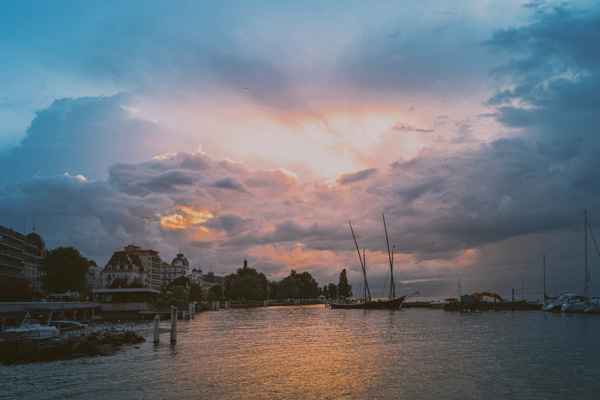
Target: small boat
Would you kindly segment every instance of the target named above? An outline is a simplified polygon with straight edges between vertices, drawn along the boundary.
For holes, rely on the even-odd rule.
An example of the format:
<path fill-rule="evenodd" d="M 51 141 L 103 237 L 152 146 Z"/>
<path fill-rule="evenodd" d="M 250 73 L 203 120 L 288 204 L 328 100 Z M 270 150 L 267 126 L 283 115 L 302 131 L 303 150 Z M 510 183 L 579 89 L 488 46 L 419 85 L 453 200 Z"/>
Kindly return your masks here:
<path fill-rule="evenodd" d="M 561 309 L 562 313 L 584 313 L 585 309 L 589 307 L 589 303 L 587 298 L 581 296 L 577 296 L 562 304 Z"/>
<path fill-rule="evenodd" d="M 15 328 L 9 328 L 2 331 L 2 336 L 8 339 L 12 339 L 21 340 L 25 339 L 34 340 L 41 340 L 55 338 L 59 336 L 59 331 L 56 327 L 45 325 L 38 323 L 31 322 L 29 314 L 27 314 L 21 325 Z"/>
<path fill-rule="evenodd" d="M 65 320 L 59 320 L 57 321 L 49 321 L 48 325 L 59 329 L 60 333 L 72 332 L 77 331 L 82 331 L 89 327 L 85 324 L 77 321 Z"/>
<path fill-rule="evenodd" d="M 542 309 L 543 311 L 550 312 L 561 312 L 564 304 L 569 304 L 575 302 L 577 302 L 580 296 L 578 296 L 572 293 L 564 293 L 553 299 L 548 298 Z"/>
<path fill-rule="evenodd" d="M 596 297 L 593 297 L 587 308 L 583 311 L 586 313 L 593 314 L 600 314 L 600 298 Z"/>

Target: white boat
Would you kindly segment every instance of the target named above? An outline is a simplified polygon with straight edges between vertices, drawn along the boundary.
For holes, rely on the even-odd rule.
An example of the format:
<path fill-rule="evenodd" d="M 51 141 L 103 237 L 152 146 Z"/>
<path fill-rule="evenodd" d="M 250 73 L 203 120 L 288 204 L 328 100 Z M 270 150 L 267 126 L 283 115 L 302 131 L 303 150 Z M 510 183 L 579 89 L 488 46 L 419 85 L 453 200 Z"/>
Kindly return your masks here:
<path fill-rule="evenodd" d="M 558 312 L 562 311 L 563 305 L 572 303 L 578 301 L 579 298 L 580 297 L 572 293 L 564 293 L 553 299 L 546 302 L 543 307 L 543 311 L 552 312 Z"/>
<path fill-rule="evenodd" d="M 584 311 L 585 313 L 600 314 L 600 298 L 597 297 L 593 297 L 587 308 Z"/>
<path fill-rule="evenodd" d="M 10 337 L 17 339 L 29 339 L 38 340 L 54 338 L 59 336 L 59 330 L 55 327 L 50 326 L 46 325 L 42 325 L 37 323 L 29 323 L 25 324 L 21 324 L 19 327 L 6 329 L 2 332 L 3 336 Z"/>
<path fill-rule="evenodd" d="M 589 301 L 584 297 L 580 296 L 576 296 L 573 298 L 571 298 L 566 302 L 562 304 L 561 311 L 565 313 L 581 313 L 585 311 L 585 309 L 589 307 Z"/>
<path fill-rule="evenodd" d="M 83 330 L 87 329 L 88 326 L 85 324 L 77 321 L 65 320 L 57 320 L 55 321 L 49 321 L 48 325 L 54 327 L 58 328 L 61 332 L 65 332 Z"/>
<path fill-rule="evenodd" d="M 61 336 L 65 337 L 78 336 L 85 335 L 88 331 L 88 325 L 77 321 L 65 320 L 60 320 L 56 321 L 49 321 L 48 324 L 49 326 L 57 328 L 59 331 Z"/>
<path fill-rule="evenodd" d="M 21 339 L 40 340 L 58 337 L 60 332 L 56 327 L 45 325 L 38 323 L 31 322 L 29 314 L 27 314 L 20 326 L 13 328 L 9 328 L 2 331 L 2 335 L 7 338 L 16 339 Z"/>

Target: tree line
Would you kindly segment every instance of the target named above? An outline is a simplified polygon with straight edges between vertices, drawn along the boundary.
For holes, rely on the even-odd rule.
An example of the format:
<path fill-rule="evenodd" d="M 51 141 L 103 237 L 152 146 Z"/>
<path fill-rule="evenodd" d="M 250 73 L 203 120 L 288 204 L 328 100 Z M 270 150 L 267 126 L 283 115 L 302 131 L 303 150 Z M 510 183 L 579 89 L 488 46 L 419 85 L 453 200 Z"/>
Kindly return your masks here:
<path fill-rule="evenodd" d="M 236 301 L 260 301 L 270 299 L 278 300 L 291 299 L 313 299 L 322 296 L 328 299 L 344 299 L 352 296 L 352 287 L 348 282 L 346 270 L 342 270 L 339 276 L 338 283 L 330 283 L 321 287 L 312 275 L 308 272 L 298 272 L 292 269 L 288 276 L 278 281 L 269 281 L 263 273 L 249 267 L 245 259 L 244 266 L 235 272 L 225 276 L 223 285 L 215 285 L 203 292 L 202 288 L 185 277 L 181 277 L 172 282 L 161 290 L 160 302 L 169 302 L 184 303 L 190 301 L 209 301 L 226 299 Z M 87 283 L 86 276 L 89 268 L 96 265 L 94 261 L 86 258 L 76 249 L 72 247 L 58 247 L 48 252 L 42 263 L 44 273 L 43 288 L 50 293 L 60 293 L 71 291 L 87 294 Z"/>
<path fill-rule="evenodd" d="M 293 269 L 287 277 L 279 281 L 269 282 L 265 275 L 253 268 L 248 267 L 245 260 L 244 266 L 233 273 L 226 276 L 224 282 L 224 297 L 230 300 L 239 301 L 260 301 L 270 299 L 280 300 L 289 299 L 312 299 L 317 298 L 321 295 L 329 299 L 347 298 L 352 296 L 352 289 L 347 279 L 347 274 L 345 269 L 341 271 L 338 284 L 330 283 L 322 288 L 309 272 L 298 273 Z"/>

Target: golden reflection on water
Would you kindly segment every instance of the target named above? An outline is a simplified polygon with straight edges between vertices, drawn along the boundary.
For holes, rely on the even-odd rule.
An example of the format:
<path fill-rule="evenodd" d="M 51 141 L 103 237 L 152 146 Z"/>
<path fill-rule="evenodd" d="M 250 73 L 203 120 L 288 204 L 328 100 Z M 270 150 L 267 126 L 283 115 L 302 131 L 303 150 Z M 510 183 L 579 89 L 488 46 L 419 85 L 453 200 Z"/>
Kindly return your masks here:
<path fill-rule="evenodd" d="M 333 310 L 324 310 L 328 313 L 340 313 L 333 318 L 329 315 L 324 318 L 321 310 L 315 314 L 311 307 L 295 308 L 281 308 L 227 311 L 235 321 L 235 326 L 230 326 L 224 313 L 222 320 L 208 322 L 223 326 L 211 328 L 222 329 L 231 346 L 223 347 L 222 339 L 217 341 L 209 338 L 200 338 L 202 331 L 193 336 L 199 346 L 208 346 L 205 362 L 199 369 L 211 386 L 225 385 L 236 391 L 239 398 L 249 399 L 262 398 L 313 398 L 317 399 L 350 398 L 365 398 L 369 384 L 378 378 L 381 370 L 386 368 L 386 358 L 381 355 L 377 337 L 363 334 L 374 328 L 362 323 L 352 325 L 345 323 L 346 313 Z M 187 375 L 189 380 L 194 380 L 195 368 L 185 368 L 176 372 L 181 377 Z M 256 318 L 256 313 L 271 313 L 268 317 Z M 355 331 L 363 331 L 360 336 Z"/>

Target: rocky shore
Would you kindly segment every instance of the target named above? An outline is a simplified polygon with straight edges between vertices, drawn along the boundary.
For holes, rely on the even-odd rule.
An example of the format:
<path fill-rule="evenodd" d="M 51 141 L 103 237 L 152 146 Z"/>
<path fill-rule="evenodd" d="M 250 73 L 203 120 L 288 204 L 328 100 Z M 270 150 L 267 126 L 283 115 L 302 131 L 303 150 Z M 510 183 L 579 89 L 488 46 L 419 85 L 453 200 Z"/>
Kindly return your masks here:
<path fill-rule="evenodd" d="M 139 344 L 145 342 L 144 337 L 132 331 L 124 331 L 122 332 L 95 332 L 87 335 L 74 337 L 43 340 L 18 340 L 0 341 L 0 363 L 7 364 L 39 362 L 61 360 L 81 357 L 100 356 L 113 354 L 124 346 Z"/>

